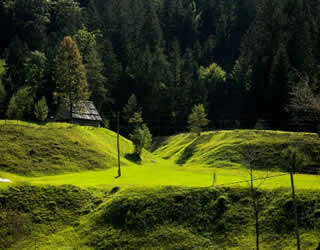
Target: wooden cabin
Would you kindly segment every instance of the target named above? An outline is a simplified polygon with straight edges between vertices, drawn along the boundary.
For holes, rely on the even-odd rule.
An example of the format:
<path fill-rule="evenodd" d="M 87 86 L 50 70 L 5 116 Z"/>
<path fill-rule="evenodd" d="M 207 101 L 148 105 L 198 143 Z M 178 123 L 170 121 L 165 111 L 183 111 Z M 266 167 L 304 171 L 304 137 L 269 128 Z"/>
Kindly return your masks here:
<path fill-rule="evenodd" d="M 101 127 L 101 125 L 103 121 L 93 102 L 91 101 L 83 101 L 85 102 L 80 102 L 76 105 L 74 105 L 72 113 L 72 118 L 71 118 L 69 109 L 67 105 L 65 104 L 60 104 L 54 120 L 57 122 L 71 122 L 75 124 L 86 126 Z"/>

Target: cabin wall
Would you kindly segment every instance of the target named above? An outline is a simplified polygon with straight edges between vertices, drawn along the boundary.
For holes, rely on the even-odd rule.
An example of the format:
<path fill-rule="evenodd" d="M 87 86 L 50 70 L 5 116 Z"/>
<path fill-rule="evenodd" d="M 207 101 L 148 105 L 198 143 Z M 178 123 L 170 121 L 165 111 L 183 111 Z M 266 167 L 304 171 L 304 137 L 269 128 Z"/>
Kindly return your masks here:
<path fill-rule="evenodd" d="M 77 119 L 73 119 L 73 123 L 76 124 L 84 126 L 88 126 L 97 127 L 97 128 L 101 127 L 101 125 L 100 121 L 86 120 Z"/>

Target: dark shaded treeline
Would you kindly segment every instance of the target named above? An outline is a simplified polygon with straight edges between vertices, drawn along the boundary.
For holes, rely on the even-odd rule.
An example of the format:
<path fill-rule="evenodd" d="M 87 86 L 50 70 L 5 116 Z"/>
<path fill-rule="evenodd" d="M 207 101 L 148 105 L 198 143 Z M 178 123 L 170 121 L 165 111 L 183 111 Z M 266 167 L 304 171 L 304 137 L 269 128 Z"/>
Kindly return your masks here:
<path fill-rule="evenodd" d="M 0 3 L 0 21 L 1 25 L 0 48 L 0 58 L 5 58 L 7 65 L 7 73 L 3 82 L 7 93 L 6 104 L 17 90 L 27 85 L 34 86 L 34 101 L 46 96 L 52 114 L 56 106 L 52 97 L 55 90 L 55 80 L 52 74 L 55 66 L 54 60 L 59 43 L 65 36 L 70 35 L 76 39 L 86 67 L 91 98 L 97 105 L 104 117 L 110 120 L 113 126 L 114 113 L 124 107 L 130 96 L 134 93 L 143 112 L 143 117 L 154 133 L 166 134 L 185 130 L 188 115 L 195 104 L 204 103 L 207 109 L 211 127 L 230 127 L 235 126 L 250 127 L 259 119 L 271 119 L 273 128 L 288 129 L 289 116 L 285 110 L 289 97 L 290 85 L 295 79 L 295 72 L 305 72 L 316 83 L 319 77 L 320 29 L 320 0 L 314 0 L 167 0 L 88 0 L 84 1 L 66 0 L 5 0 Z M 225 81 L 220 81 L 201 76 L 200 67 L 207 68 L 213 63 L 218 64 L 227 73 Z M 26 119 L 33 119 L 32 115 L 26 113 Z"/>

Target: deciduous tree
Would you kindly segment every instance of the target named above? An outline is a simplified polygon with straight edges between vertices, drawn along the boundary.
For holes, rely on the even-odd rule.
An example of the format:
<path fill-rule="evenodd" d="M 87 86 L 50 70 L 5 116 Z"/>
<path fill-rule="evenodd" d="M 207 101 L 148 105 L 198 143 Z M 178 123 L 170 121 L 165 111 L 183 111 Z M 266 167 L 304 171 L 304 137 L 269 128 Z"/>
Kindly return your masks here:
<path fill-rule="evenodd" d="M 313 88 L 308 76 L 299 73 L 298 78 L 298 82 L 294 83 L 290 92 L 290 97 L 289 102 L 286 108 L 290 115 L 291 119 L 292 126 L 295 126 L 301 129 L 308 129 L 315 130 L 319 129 L 320 117 L 320 96 L 316 94 L 316 92 Z"/>
<path fill-rule="evenodd" d="M 210 114 L 208 115 L 215 116 L 219 115 L 223 116 L 225 111 L 224 109 L 226 105 L 224 105 L 224 103 L 227 98 L 226 94 L 227 92 L 227 87 L 225 83 L 226 81 L 226 73 L 222 68 L 222 67 L 215 63 L 211 63 L 208 67 L 200 67 L 200 79 L 205 85 L 208 90 L 208 98 L 210 102 L 209 105 L 210 110 Z"/>
<path fill-rule="evenodd" d="M 32 111 L 34 98 L 33 97 L 33 92 L 31 87 L 29 85 L 18 90 L 11 98 L 8 107 L 7 113 L 7 117 L 10 119 L 25 119 L 30 118 Z"/>

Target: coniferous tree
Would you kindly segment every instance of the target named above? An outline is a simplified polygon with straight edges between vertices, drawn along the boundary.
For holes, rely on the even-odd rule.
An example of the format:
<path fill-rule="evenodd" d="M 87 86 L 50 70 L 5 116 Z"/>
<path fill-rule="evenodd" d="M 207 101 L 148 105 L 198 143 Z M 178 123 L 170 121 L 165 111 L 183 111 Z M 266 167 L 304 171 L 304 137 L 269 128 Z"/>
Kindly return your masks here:
<path fill-rule="evenodd" d="M 146 1 L 145 4 L 145 17 L 144 24 L 142 28 L 142 35 L 143 33 L 145 43 L 149 45 L 152 50 L 161 45 L 162 41 L 162 32 L 160 26 L 159 20 L 155 10 L 154 3 L 154 1 Z"/>
<path fill-rule="evenodd" d="M 26 58 L 24 65 L 25 71 L 25 83 L 30 86 L 32 86 L 33 91 L 34 95 L 38 95 L 43 94 L 46 90 L 47 84 L 47 59 L 44 53 L 43 53 L 39 51 L 34 51 L 32 52 L 31 52 L 30 56 Z"/>
<path fill-rule="evenodd" d="M 55 47 L 65 37 L 75 34 L 81 26 L 81 22 L 82 10 L 79 5 L 78 1 L 70 0 L 59 0 L 51 2 L 51 11 L 52 15 L 49 36 L 49 41 L 54 44 L 50 46 Z"/>
<path fill-rule="evenodd" d="M 4 102 L 5 101 L 6 93 L 3 83 L 3 79 L 5 74 L 6 74 L 6 65 L 5 61 L 0 59 L 0 104 Z"/>
<path fill-rule="evenodd" d="M 290 60 L 292 64 L 298 71 L 302 72 L 311 73 L 314 67 L 315 59 L 313 56 L 312 42 L 311 38 L 310 27 L 308 16 L 306 16 L 306 11 L 304 7 L 303 1 L 299 0 L 295 0 L 291 2 L 293 10 L 290 16 L 289 23 L 290 35 L 289 40 L 289 44 Z"/>
<path fill-rule="evenodd" d="M 183 93 L 181 92 L 182 88 L 182 83 L 181 79 L 182 73 L 182 61 L 180 53 L 180 47 L 178 41 L 175 41 L 173 44 L 172 50 L 169 56 L 170 70 L 170 80 L 168 83 L 168 89 L 169 109 L 171 121 L 175 132 L 177 131 L 177 121 L 179 118 L 180 114 L 179 114 L 181 110 L 179 108 L 181 101 L 179 99 L 183 98 Z"/>
<path fill-rule="evenodd" d="M 141 127 L 143 123 L 142 115 L 142 111 L 138 111 L 134 113 L 133 114 L 130 118 L 128 122 L 130 124 L 132 128 Z"/>
<path fill-rule="evenodd" d="M 247 105 L 250 103 L 250 96 L 252 85 L 252 67 L 249 63 L 248 59 L 245 57 L 240 57 L 235 63 L 231 75 L 231 79 L 233 86 L 233 96 L 232 100 L 234 105 L 232 106 L 234 107 L 233 111 L 235 119 L 242 119 L 242 113 L 249 113 L 247 106 L 251 107 L 251 105 Z"/>
<path fill-rule="evenodd" d="M 7 93 L 5 87 L 3 83 L 3 79 L 6 72 L 6 65 L 5 61 L 0 59 L 0 116 L 1 116 L 5 109 L 5 103 L 7 95 Z"/>
<path fill-rule="evenodd" d="M 25 42 L 31 50 L 42 50 L 46 48 L 48 39 L 47 40 L 47 35 L 48 25 L 50 22 L 50 1 L 34 0 L 17 0 L 12 3 L 8 3 L 7 7 L 12 9 L 12 24 L 15 28 L 15 32 L 17 36 Z"/>
<path fill-rule="evenodd" d="M 56 92 L 58 97 L 69 106 L 70 118 L 72 121 L 72 115 L 73 107 L 82 101 L 86 101 L 89 97 L 87 80 L 85 67 L 83 65 L 79 50 L 75 41 L 73 41 L 71 37 L 65 37 L 61 43 L 56 56 L 55 63 L 56 63 L 55 78 L 57 85 Z"/>
<path fill-rule="evenodd" d="M 158 115 L 160 114 L 162 110 L 164 105 L 163 101 L 164 93 L 167 88 L 167 84 L 166 79 L 168 79 L 169 71 L 169 64 L 166 56 L 162 48 L 157 47 L 153 55 L 152 54 L 152 59 L 150 67 L 150 71 L 147 77 L 148 83 L 150 90 L 150 94 L 148 97 L 149 105 L 149 111 Z M 159 119 L 159 115 L 157 118 Z"/>
<path fill-rule="evenodd" d="M 136 98 L 135 94 L 133 94 L 129 97 L 128 102 L 124 108 L 123 107 L 122 113 L 123 119 L 127 122 L 129 122 L 130 119 L 133 115 L 135 113 L 139 110 L 137 102 L 137 98 Z"/>
<path fill-rule="evenodd" d="M 199 104 L 194 106 L 190 115 L 189 114 L 188 120 L 189 128 L 192 133 L 196 133 L 199 137 L 201 134 L 201 132 L 203 127 L 208 125 L 209 121 L 206 117 L 207 117 L 204 106 L 203 104 Z"/>
<path fill-rule="evenodd" d="M 110 103 L 115 103 L 114 96 L 118 94 L 117 93 L 121 87 L 119 83 L 121 78 L 122 68 L 122 64 L 118 61 L 117 56 L 114 51 L 113 48 L 112 44 L 110 40 L 106 40 L 104 44 L 103 55 L 104 70 L 103 74 L 106 78 L 105 88 L 109 90 L 110 94 L 110 95 L 107 96 L 111 99 L 110 100 L 109 102 L 104 102 L 102 107 L 101 110 L 102 115 L 108 116 L 109 112 L 108 113 L 108 109 L 110 109 Z"/>
<path fill-rule="evenodd" d="M 47 119 L 48 113 L 48 108 L 47 104 L 46 99 L 47 98 L 43 97 L 35 104 L 34 111 L 34 113 L 38 121 L 43 122 Z"/>
<path fill-rule="evenodd" d="M 103 104 L 110 101 L 110 94 L 106 86 L 106 78 L 103 74 L 104 68 L 103 62 L 98 54 L 96 33 L 90 32 L 83 26 L 74 36 L 74 38 L 77 43 L 78 47 L 83 59 L 83 62 L 86 68 L 88 85 L 89 86 L 89 90 L 91 94 L 91 98 L 95 103 L 98 109 L 101 110 Z"/>
<path fill-rule="evenodd" d="M 6 62 L 8 66 L 7 75 L 9 79 L 7 79 L 11 82 L 8 85 L 8 90 L 10 91 L 10 95 L 11 95 L 19 89 L 25 85 L 25 75 L 24 64 L 28 55 L 29 55 L 30 51 L 28 45 L 24 42 L 17 36 L 15 36 L 12 40 L 9 45 L 9 49 L 7 50 L 6 61 Z"/>
<path fill-rule="evenodd" d="M 141 126 L 137 126 L 130 135 L 130 139 L 131 139 L 135 147 L 135 153 L 139 155 L 140 158 L 140 156 L 143 148 L 148 149 L 150 148 L 152 141 L 152 136 L 146 124 L 142 124 Z"/>
<path fill-rule="evenodd" d="M 273 115 L 273 119 L 278 126 L 285 126 L 286 123 L 285 118 L 285 106 L 288 101 L 289 89 L 289 74 L 290 66 L 289 59 L 286 48 L 282 43 L 273 60 L 270 73 L 270 82 L 268 95 L 270 96 L 269 99 L 270 110 Z"/>

